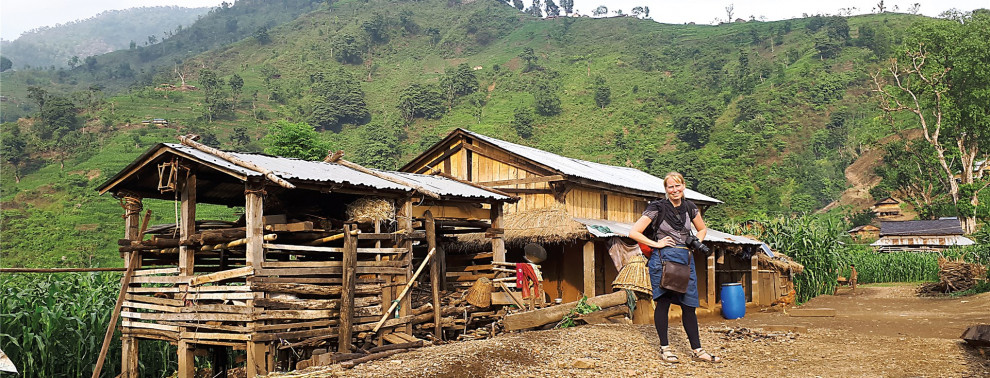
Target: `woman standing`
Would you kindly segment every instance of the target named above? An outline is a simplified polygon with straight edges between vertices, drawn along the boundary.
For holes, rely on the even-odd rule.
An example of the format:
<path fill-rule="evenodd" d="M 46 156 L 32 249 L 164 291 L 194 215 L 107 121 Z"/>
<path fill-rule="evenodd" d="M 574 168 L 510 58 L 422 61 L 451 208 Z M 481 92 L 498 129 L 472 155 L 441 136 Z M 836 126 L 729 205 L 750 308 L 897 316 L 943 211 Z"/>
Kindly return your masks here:
<path fill-rule="evenodd" d="M 629 236 L 637 241 L 653 248 L 648 264 L 653 292 L 653 298 L 656 303 L 654 318 L 657 331 L 661 344 L 661 356 L 664 361 L 674 363 L 680 361 L 669 345 L 668 334 L 668 315 L 670 304 L 676 304 L 682 308 L 682 323 L 690 342 L 694 360 L 717 363 L 722 359 L 705 351 L 701 347 L 696 309 L 700 305 L 697 284 L 697 276 L 692 252 L 686 246 L 687 239 L 691 232 L 691 224 L 697 231 L 696 237 L 703 241 L 708 231 L 699 210 L 693 202 L 684 199 L 685 181 L 682 174 L 675 172 L 670 172 L 664 178 L 666 198 L 649 204 L 643 215 L 633 226 Z M 663 260 L 690 266 L 690 277 L 685 294 L 660 288 Z M 643 236 L 643 232 L 653 222 L 656 235 Z"/>

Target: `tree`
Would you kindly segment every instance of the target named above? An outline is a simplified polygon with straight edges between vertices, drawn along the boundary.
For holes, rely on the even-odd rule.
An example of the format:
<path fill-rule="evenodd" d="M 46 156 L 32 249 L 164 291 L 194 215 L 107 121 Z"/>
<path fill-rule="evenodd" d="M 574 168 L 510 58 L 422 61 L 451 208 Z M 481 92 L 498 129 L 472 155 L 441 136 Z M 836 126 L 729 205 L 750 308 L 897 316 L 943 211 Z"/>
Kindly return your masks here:
<path fill-rule="evenodd" d="M 242 92 L 243 87 L 244 83 L 243 79 L 236 73 L 229 79 L 228 83 L 230 87 L 233 98 L 233 101 L 236 105 L 239 101 L 239 98 Z"/>
<path fill-rule="evenodd" d="M 599 108 L 603 109 L 610 104 L 611 100 L 611 91 L 605 80 L 603 76 L 596 76 L 593 86 L 594 88 L 594 99 L 596 104 Z"/>
<path fill-rule="evenodd" d="M 714 125 L 714 121 L 717 116 L 717 111 L 709 105 L 705 104 L 693 104 L 686 107 L 674 117 L 672 124 L 673 128 L 677 131 L 677 135 L 680 140 L 686 143 L 693 149 L 698 149 L 706 145 L 710 136 L 710 132 Z"/>
<path fill-rule="evenodd" d="M 945 199 L 941 194 L 947 193 L 949 185 L 945 176 L 941 174 L 936 152 L 932 146 L 923 140 L 896 140 L 885 145 L 883 149 L 883 164 L 879 164 L 875 170 L 876 174 L 881 177 L 881 181 L 871 193 L 876 200 L 886 196 L 895 196 L 910 203 L 919 212 L 919 216 L 924 219 L 930 219 L 939 215 L 935 213 L 938 203 Z"/>
<path fill-rule="evenodd" d="M 599 17 L 607 14 L 608 13 L 608 9 L 605 5 L 601 5 L 592 11 L 592 15 L 596 17 Z"/>
<path fill-rule="evenodd" d="M 374 168 L 391 170 L 397 168 L 401 151 L 400 144 L 401 140 L 404 139 L 403 130 L 400 124 L 393 121 L 387 120 L 380 124 L 373 124 L 363 128 L 361 131 L 362 140 L 365 142 L 362 148 L 358 150 L 355 159 L 357 163 Z"/>
<path fill-rule="evenodd" d="M 412 84 L 401 92 L 399 96 L 399 109 L 406 122 L 410 123 L 413 119 L 418 117 L 430 119 L 438 119 L 443 116 L 446 110 L 443 99 L 443 95 L 439 88 L 434 85 Z"/>
<path fill-rule="evenodd" d="M 97 58 L 94 56 L 90 56 L 85 58 L 84 62 L 87 68 L 87 70 L 91 71 L 95 70 L 97 63 Z"/>
<path fill-rule="evenodd" d="M 561 105 L 561 101 L 557 93 L 550 88 L 546 87 L 541 87 L 533 93 L 535 101 L 534 102 L 534 107 L 537 113 L 544 116 L 554 116 L 560 114 L 562 110 Z"/>
<path fill-rule="evenodd" d="M 12 68 L 12 61 L 6 57 L 0 56 L 0 72 L 3 72 L 8 70 Z"/>
<path fill-rule="evenodd" d="M 251 143 L 251 139 L 247 131 L 247 127 L 240 126 L 234 127 L 230 137 L 230 142 L 232 146 L 235 150 L 244 151 Z"/>
<path fill-rule="evenodd" d="M 356 64 L 362 63 L 361 52 L 363 48 L 360 43 L 354 36 L 347 34 L 341 34 L 335 38 L 331 44 L 331 54 L 339 63 Z"/>
<path fill-rule="evenodd" d="M 531 47 L 525 47 L 519 57 L 524 60 L 526 64 L 522 72 L 529 72 L 533 70 L 536 65 L 538 58 L 534 51 Z"/>
<path fill-rule="evenodd" d="M 336 71 L 326 72 L 321 72 L 311 75 L 312 89 L 315 98 L 309 120 L 312 125 L 338 132 L 343 124 L 364 124 L 370 117 L 364 97 L 365 95 L 357 79 L 339 67 Z"/>
<path fill-rule="evenodd" d="M 15 123 L 3 124 L 2 131 L 0 135 L 0 158 L 12 167 L 16 184 L 20 182 L 19 168 L 21 163 L 25 160 L 27 144 L 20 131 L 19 126 Z"/>
<path fill-rule="evenodd" d="M 533 128 L 532 124 L 534 120 L 533 112 L 531 108 L 523 106 L 515 108 L 514 114 L 514 118 L 512 122 L 512 125 L 518 135 L 526 140 L 533 136 Z"/>
<path fill-rule="evenodd" d="M 543 17 L 542 8 L 542 3 L 538 0 L 533 0 L 532 4 L 528 9 L 527 7 L 526 13 L 538 18 L 542 18 Z"/>
<path fill-rule="evenodd" d="M 366 21 L 362 23 L 362 28 L 365 32 L 372 43 L 379 43 L 377 44 L 388 42 L 389 38 L 388 31 L 392 22 L 381 13 L 376 12 L 371 20 Z"/>
<path fill-rule="evenodd" d="M 975 11 L 964 23 L 946 20 L 940 20 L 918 26 L 913 30 L 903 50 L 890 60 L 886 69 L 873 75 L 874 92 L 878 95 L 881 107 L 894 127 L 903 128 L 921 127 L 926 142 L 933 148 L 942 173 L 949 183 L 949 192 L 961 218 L 964 231 L 971 234 L 975 229 L 975 211 L 979 203 L 979 193 L 990 184 L 989 178 L 974 176 L 973 169 L 977 156 L 986 160 L 990 142 L 990 71 L 986 71 L 986 63 L 990 58 L 990 10 Z M 896 117 L 900 112 L 911 115 L 909 122 Z M 954 178 L 956 170 L 960 171 L 959 183 Z M 903 65 L 897 58 L 905 58 Z"/>
<path fill-rule="evenodd" d="M 569 14 L 573 13 L 574 0 L 562 0 L 560 1 L 560 5 L 564 10 L 565 14 L 569 15 Z"/>
<path fill-rule="evenodd" d="M 560 9 L 558 5 L 552 0 L 545 0 L 545 4 L 544 4 L 547 17 L 555 16 L 559 16 L 560 14 Z"/>
<path fill-rule="evenodd" d="M 199 81 L 201 86 L 204 90 L 204 102 L 205 106 L 204 113 L 210 123 L 216 117 L 226 114 L 232 110 L 232 106 L 223 90 L 225 82 L 213 71 L 208 69 L 201 69 L 199 76 Z"/>
<path fill-rule="evenodd" d="M 67 65 L 68 65 L 70 69 L 73 69 L 80 64 L 80 58 L 77 56 L 73 56 L 67 61 Z"/>
<path fill-rule="evenodd" d="M 521 11 L 524 10 L 525 7 L 523 2 L 521 1 L 523 0 L 512 0 L 512 5 L 517 9 Z"/>
<path fill-rule="evenodd" d="M 27 97 L 30 99 L 35 101 L 38 105 L 39 109 L 43 108 L 48 97 L 48 93 L 43 88 L 36 86 L 29 86 L 27 89 L 28 93 Z"/>
<path fill-rule="evenodd" d="M 308 160 L 321 160 L 326 156 L 327 146 L 319 139 L 319 135 L 312 126 L 305 123 L 294 123 L 286 121 L 277 121 L 269 126 L 269 133 L 262 139 L 267 147 L 263 150 L 266 154 Z"/>
<path fill-rule="evenodd" d="M 643 7 L 641 6 L 636 6 L 630 11 L 633 16 L 638 18 L 642 16 L 644 12 L 645 12 Z"/>
<path fill-rule="evenodd" d="M 478 80 L 472 68 L 466 63 L 461 63 L 455 68 L 447 71 L 441 79 L 440 83 L 447 97 L 448 103 L 448 107 L 452 107 L 454 98 L 458 96 L 466 95 L 477 91 L 479 87 Z"/>
<path fill-rule="evenodd" d="M 265 45 L 271 43 L 271 38 L 268 32 L 268 28 L 264 26 L 260 26 L 255 32 L 253 36 L 257 40 L 259 44 Z"/>

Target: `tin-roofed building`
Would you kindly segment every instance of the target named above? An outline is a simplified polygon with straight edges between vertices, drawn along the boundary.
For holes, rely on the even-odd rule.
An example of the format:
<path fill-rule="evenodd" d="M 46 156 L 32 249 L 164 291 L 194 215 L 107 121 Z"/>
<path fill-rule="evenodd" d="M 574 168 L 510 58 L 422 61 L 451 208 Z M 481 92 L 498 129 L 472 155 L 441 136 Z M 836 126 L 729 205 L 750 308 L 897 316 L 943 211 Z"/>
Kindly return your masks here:
<path fill-rule="evenodd" d="M 936 220 L 890 221 L 881 222 L 879 239 L 871 245 L 883 252 L 904 251 L 936 251 L 953 246 L 963 246 L 976 244 L 971 240 L 965 237 L 959 221 L 955 216 Z"/>

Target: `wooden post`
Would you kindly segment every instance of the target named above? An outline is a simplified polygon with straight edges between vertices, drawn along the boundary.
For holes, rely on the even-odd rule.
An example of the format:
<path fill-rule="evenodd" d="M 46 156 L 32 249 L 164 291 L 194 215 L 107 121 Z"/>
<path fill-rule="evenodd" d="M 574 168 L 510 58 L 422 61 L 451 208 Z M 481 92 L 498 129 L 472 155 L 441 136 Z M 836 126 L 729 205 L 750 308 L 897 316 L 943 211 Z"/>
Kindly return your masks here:
<path fill-rule="evenodd" d="M 413 229 L 413 198 L 408 196 L 402 207 L 402 218 L 399 219 L 401 229 L 407 230 L 407 235 L 412 235 Z M 408 283 L 413 279 L 412 265 L 413 247 L 413 243 L 412 239 L 406 238 L 403 243 L 403 247 L 407 251 L 404 258 L 407 267 L 405 278 L 402 282 L 403 284 Z M 400 303 L 401 307 L 399 311 L 399 317 L 409 316 L 411 308 L 411 296 L 406 296 L 400 299 Z M 404 327 L 405 333 L 411 335 L 413 326 L 411 322 L 407 322 Z"/>
<path fill-rule="evenodd" d="M 594 241 L 587 241 L 583 247 L 584 286 L 584 295 L 590 298 L 596 296 L 595 289 L 596 285 L 595 266 L 595 250 Z"/>
<path fill-rule="evenodd" d="M 139 342 L 137 338 L 130 336 L 122 336 L 121 377 L 124 378 L 136 378 L 140 376 L 138 367 L 139 357 Z M 129 240 L 137 240 L 141 237 L 140 230 L 140 213 L 143 209 L 142 199 L 131 194 L 124 197 L 127 204 L 125 208 L 125 238 Z M 124 266 L 131 266 L 132 259 L 137 259 L 134 270 L 140 268 L 141 264 L 139 252 L 126 252 Z M 126 289 L 122 287 L 122 292 L 126 293 Z M 122 328 L 122 333 L 127 329 Z"/>
<path fill-rule="evenodd" d="M 180 378 L 195 378 L 195 362 L 193 353 L 193 349 L 188 341 L 181 338 L 178 342 L 177 352 L 178 356 L 178 364 L 177 377 Z"/>
<path fill-rule="evenodd" d="M 354 223 L 344 224 L 345 237 L 344 242 L 342 267 L 343 269 L 343 284 L 341 297 L 340 314 L 340 324 L 338 330 L 338 353 L 351 353 L 352 326 L 354 318 L 354 296 L 356 281 L 357 249 L 357 236 L 350 233 L 357 228 Z"/>
<path fill-rule="evenodd" d="M 247 264 L 254 267 L 256 272 L 261 269 L 263 259 L 263 187 L 262 183 L 256 182 L 248 182 L 245 187 L 245 201 L 246 237 L 247 241 L 246 248 L 246 256 Z"/>
<path fill-rule="evenodd" d="M 438 251 L 436 256 L 431 264 L 431 275 L 432 301 L 435 327 L 434 332 L 434 337 L 438 340 L 443 340 L 443 336 L 441 320 L 441 306 L 440 301 L 441 277 L 445 274 L 441 269 L 440 261 L 444 258 L 443 254 Z M 424 215 L 425 220 L 424 224 L 426 235 L 428 248 L 432 250 L 436 248 L 436 238 L 435 221 L 431 211 L 427 210 Z"/>
<path fill-rule="evenodd" d="M 715 259 L 714 255 L 711 255 L 706 258 L 707 264 L 707 284 L 708 288 L 707 293 L 708 309 L 713 311 L 715 307 L 716 295 L 715 264 Z"/>
<path fill-rule="evenodd" d="M 266 358 L 267 346 L 265 342 L 256 342 L 248 341 L 247 344 L 245 369 L 247 378 L 252 378 L 261 375 L 267 375 L 268 371 L 267 366 L 267 356 Z"/>
<path fill-rule="evenodd" d="M 195 234 L 196 203 L 197 181 L 195 172 L 189 172 L 181 188 L 181 198 L 180 223 L 179 228 L 181 241 L 187 241 L 191 235 Z M 179 276 L 189 276 L 194 274 L 194 249 L 180 244 L 179 249 Z"/>
<path fill-rule="evenodd" d="M 100 375 L 109 347 L 118 320 L 128 287 L 130 284 L 134 271 L 140 263 L 139 252 L 131 252 L 132 256 L 126 271 L 121 281 L 121 288 L 119 292 L 103 342 L 96 366 L 93 371 L 92 378 L 96 378 Z M 122 346 L 124 353 L 122 353 L 122 371 L 133 377 L 137 377 L 137 353 L 136 344 L 133 338 L 130 338 L 130 345 L 124 344 Z M 135 367 L 133 371 L 128 370 L 131 366 Z M 130 350 L 133 353 L 125 353 Z"/>
<path fill-rule="evenodd" d="M 492 236 L 492 240 L 493 262 L 505 262 L 505 250 L 504 235 L 500 233 L 496 233 Z M 503 228 L 503 222 L 504 218 L 502 204 L 497 202 L 491 202 L 491 228 L 498 230 Z"/>
<path fill-rule="evenodd" d="M 751 258 L 751 290 L 752 302 L 756 305 L 760 305 L 760 291 L 759 274 L 758 257 L 754 254 Z"/>

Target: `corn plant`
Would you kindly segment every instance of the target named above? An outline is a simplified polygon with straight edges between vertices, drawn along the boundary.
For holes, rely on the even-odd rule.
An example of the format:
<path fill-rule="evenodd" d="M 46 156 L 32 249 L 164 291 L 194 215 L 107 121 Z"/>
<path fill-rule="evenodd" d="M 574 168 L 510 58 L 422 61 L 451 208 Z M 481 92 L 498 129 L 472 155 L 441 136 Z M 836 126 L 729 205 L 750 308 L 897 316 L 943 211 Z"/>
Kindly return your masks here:
<path fill-rule="evenodd" d="M 112 313 L 120 284 L 120 273 L 70 273 L 66 274 L 0 274 L 0 348 L 7 354 L 24 377 L 77 377 L 90 375 L 98 358 L 106 329 Z M 142 371 L 161 377 L 174 368 L 175 353 L 172 347 L 171 353 L 158 351 L 153 342 L 142 342 L 141 360 Z M 120 339 L 117 331 L 108 353 L 102 376 L 113 377 L 120 373 Z"/>

